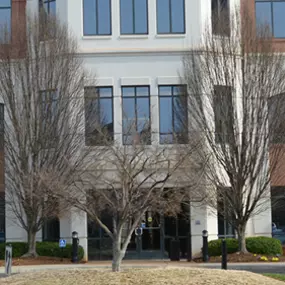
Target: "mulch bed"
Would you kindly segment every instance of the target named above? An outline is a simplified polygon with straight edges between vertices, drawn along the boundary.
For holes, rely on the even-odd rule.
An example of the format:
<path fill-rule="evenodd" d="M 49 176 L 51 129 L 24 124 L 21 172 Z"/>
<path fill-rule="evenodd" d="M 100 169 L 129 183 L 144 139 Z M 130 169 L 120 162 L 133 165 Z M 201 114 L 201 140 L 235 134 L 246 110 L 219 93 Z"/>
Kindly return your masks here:
<path fill-rule="evenodd" d="M 47 257 L 39 256 L 41 257 L 33 258 L 13 258 L 12 261 L 12 265 L 16 266 L 35 265 L 56 264 L 70 264 L 72 263 L 70 259 L 65 258 L 63 259 L 55 257 Z M 4 266 L 5 265 L 5 261 L 4 260 L 0 260 L 0 266 Z M 85 262 L 81 262 L 79 263 L 83 263 Z"/>
<path fill-rule="evenodd" d="M 255 262 L 285 262 L 285 256 L 279 256 L 278 259 L 280 260 L 276 261 L 272 261 L 272 258 L 277 256 L 256 255 L 248 253 L 249 254 L 234 253 L 232 254 L 228 254 L 227 257 L 227 261 L 230 262 L 235 263 L 242 262 L 240 263 Z M 222 257 L 220 256 L 216 256 L 214 257 L 210 257 L 208 262 L 213 263 L 219 263 L 222 261 Z M 202 263 L 203 261 L 201 256 L 200 256 L 193 259 L 196 263 Z M 262 257 L 265 256 L 266 256 L 268 260 L 269 261 L 260 260 L 261 256 Z"/>

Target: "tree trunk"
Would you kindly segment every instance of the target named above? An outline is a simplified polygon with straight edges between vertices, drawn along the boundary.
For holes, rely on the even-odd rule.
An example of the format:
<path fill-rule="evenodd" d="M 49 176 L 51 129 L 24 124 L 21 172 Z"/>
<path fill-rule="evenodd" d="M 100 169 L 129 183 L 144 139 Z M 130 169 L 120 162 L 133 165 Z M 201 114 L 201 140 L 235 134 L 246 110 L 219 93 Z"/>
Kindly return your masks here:
<path fill-rule="evenodd" d="M 38 256 L 36 250 L 36 232 L 30 231 L 28 231 L 28 252 L 22 256 L 25 257 L 32 257 L 34 258 Z"/>
<path fill-rule="evenodd" d="M 116 241 L 113 241 L 113 252 L 112 267 L 112 271 L 115 272 L 119 272 L 121 268 L 121 263 L 125 255 L 125 251 L 121 249 L 121 245 L 120 242 Z"/>
<path fill-rule="evenodd" d="M 239 247 L 239 251 L 242 253 L 248 253 L 246 246 L 245 232 L 246 226 L 247 225 L 239 225 L 238 228 L 237 232 L 238 234 Z"/>

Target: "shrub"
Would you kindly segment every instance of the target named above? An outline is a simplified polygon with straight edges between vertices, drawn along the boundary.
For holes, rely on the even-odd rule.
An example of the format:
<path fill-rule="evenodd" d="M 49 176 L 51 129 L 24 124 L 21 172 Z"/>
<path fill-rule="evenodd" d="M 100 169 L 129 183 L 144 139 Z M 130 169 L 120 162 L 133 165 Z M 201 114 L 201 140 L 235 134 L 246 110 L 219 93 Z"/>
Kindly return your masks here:
<path fill-rule="evenodd" d="M 28 244 L 24 242 L 10 242 L 12 243 L 7 243 L 7 245 L 12 245 L 12 256 L 13 258 L 22 256 L 23 255 L 28 252 Z M 0 259 L 5 259 L 5 249 L 6 245 L 5 243 L 1 243 L 0 246 Z"/>
<path fill-rule="evenodd" d="M 222 239 L 218 239 L 216 240 L 211 240 L 209 243 L 209 255 L 212 256 L 219 256 L 223 253 L 221 251 Z M 227 252 L 229 253 L 233 253 L 238 251 L 238 240 L 233 238 L 228 238 L 227 240 L 226 238 L 227 246 Z"/>
<path fill-rule="evenodd" d="M 274 238 L 259 236 L 261 237 L 250 237 L 246 239 L 246 243 L 247 249 L 249 252 L 258 254 L 271 255 L 282 254 L 282 246 L 280 241 Z"/>
<path fill-rule="evenodd" d="M 43 256 L 58 257 L 67 258 L 71 259 L 72 253 L 72 246 L 71 244 L 67 244 L 65 248 L 61 249 L 58 244 L 59 243 L 53 242 L 37 242 L 36 245 L 36 249 L 39 256 Z M 7 243 L 8 245 L 12 244 L 12 257 L 15 258 L 20 257 L 26 253 L 27 253 L 28 249 L 28 244 L 24 242 L 10 242 L 12 243 Z M 1 242 L 0 247 L 0 259 L 4 259 L 5 257 L 5 248 L 6 244 Z M 80 245 L 78 251 L 78 257 L 80 261 L 83 258 L 84 254 L 84 250 Z"/>
<path fill-rule="evenodd" d="M 280 241 L 276 239 L 268 237 L 248 237 L 247 239 L 246 237 L 246 242 L 247 250 L 251 253 L 256 254 L 273 255 L 282 254 L 282 246 Z M 219 256 L 222 254 L 221 249 L 221 245 L 222 241 L 223 240 L 219 239 L 217 240 L 213 240 L 209 242 L 209 255 L 212 256 Z M 226 239 L 227 243 L 227 252 L 229 253 L 233 253 L 238 251 L 238 241 L 237 239 L 229 238 L 230 239 Z"/>

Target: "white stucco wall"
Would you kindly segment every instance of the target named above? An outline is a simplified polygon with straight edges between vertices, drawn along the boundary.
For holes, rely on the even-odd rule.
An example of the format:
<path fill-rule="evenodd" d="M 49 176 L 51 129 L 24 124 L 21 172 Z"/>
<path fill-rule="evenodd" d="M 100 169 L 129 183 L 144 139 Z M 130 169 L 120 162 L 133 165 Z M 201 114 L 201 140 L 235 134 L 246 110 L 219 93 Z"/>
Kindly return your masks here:
<path fill-rule="evenodd" d="M 210 22 L 211 14 L 211 0 L 185 0 L 186 22 L 186 33 L 182 35 L 156 35 L 156 0 L 148 0 L 149 22 L 149 35 L 142 35 L 120 36 L 119 0 L 112 0 L 112 36 L 93 36 L 87 37 L 83 36 L 83 17 L 82 0 L 57 0 L 57 14 L 62 21 L 67 23 L 77 39 L 80 47 L 80 54 L 84 59 L 86 69 L 92 74 L 86 81 L 86 85 L 106 86 L 113 86 L 114 102 L 114 126 L 117 139 L 121 139 L 122 128 L 121 85 L 149 85 L 151 97 L 151 118 L 153 137 L 154 141 L 158 139 L 159 120 L 158 107 L 158 85 L 167 84 L 180 84 L 179 74 L 182 66 L 181 58 L 184 52 L 191 47 L 198 45 L 201 39 L 202 32 Z M 192 229 L 192 241 L 193 253 L 199 252 L 202 244 L 201 232 L 205 229 L 209 230 L 209 239 L 217 239 L 217 215 L 207 207 L 196 207 L 192 204 L 192 215 L 191 219 Z M 72 210 L 60 219 L 60 236 L 69 240 L 72 230 L 79 231 L 80 242 L 87 254 L 87 222 L 86 215 Z M 264 215 L 254 218 L 248 228 L 248 234 L 268 234 L 271 230 L 271 213 L 269 209 Z M 10 218 L 7 214 L 7 222 L 6 235 L 8 240 L 17 239 L 22 240 L 26 238 L 22 230 L 9 222 Z M 38 12 L 38 0 L 27 0 L 28 12 Z M 239 0 L 230 1 L 232 7 L 239 3 Z"/>

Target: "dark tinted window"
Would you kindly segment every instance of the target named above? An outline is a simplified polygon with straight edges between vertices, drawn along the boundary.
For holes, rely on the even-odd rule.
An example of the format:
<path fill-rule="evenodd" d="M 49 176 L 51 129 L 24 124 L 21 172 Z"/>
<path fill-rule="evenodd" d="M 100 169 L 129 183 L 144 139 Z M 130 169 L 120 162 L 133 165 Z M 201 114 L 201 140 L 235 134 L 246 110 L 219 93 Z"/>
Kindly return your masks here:
<path fill-rule="evenodd" d="M 215 124 L 216 142 L 219 143 L 227 143 L 230 141 L 230 137 L 232 133 L 233 123 L 233 115 L 232 92 L 232 88 L 229 86 L 223 86 L 219 85 L 214 87 L 214 94 L 213 103 L 215 120 Z"/>
<path fill-rule="evenodd" d="M 112 87 L 86 87 L 84 91 L 85 101 L 85 139 L 86 145 L 104 145 L 109 141 L 113 140 L 114 129 L 113 120 L 113 91 Z"/>
<path fill-rule="evenodd" d="M 229 36 L 230 32 L 230 23 L 229 18 L 230 20 L 229 9 L 229 1 L 227 0 L 212 0 L 212 30 L 213 34 Z"/>
<path fill-rule="evenodd" d="M 150 105 L 149 86 L 131 86 L 129 87 L 122 87 L 123 107 L 123 144 L 142 143 L 146 144 L 150 144 L 151 142 L 150 113 Z"/>
<path fill-rule="evenodd" d="M 187 98 L 184 86 L 175 85 L 173 86 L 159 86 L 159 108 L 160 130 L 160 143 L 165 144 L 182 143 L 180 144 L 187 143 L 188 139 L 188 121 L 187 102 Z"/>

